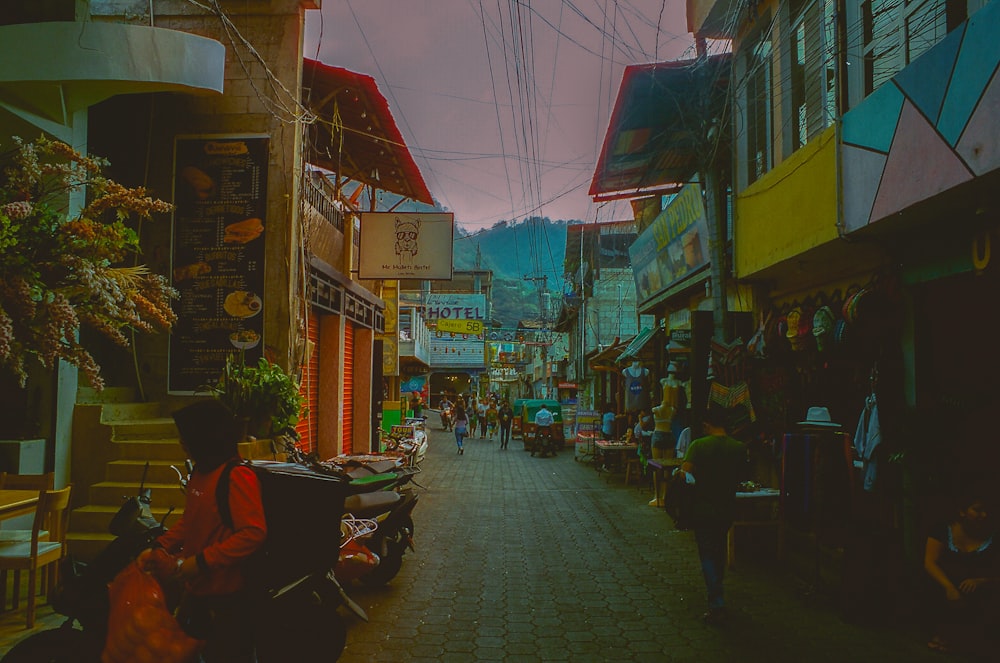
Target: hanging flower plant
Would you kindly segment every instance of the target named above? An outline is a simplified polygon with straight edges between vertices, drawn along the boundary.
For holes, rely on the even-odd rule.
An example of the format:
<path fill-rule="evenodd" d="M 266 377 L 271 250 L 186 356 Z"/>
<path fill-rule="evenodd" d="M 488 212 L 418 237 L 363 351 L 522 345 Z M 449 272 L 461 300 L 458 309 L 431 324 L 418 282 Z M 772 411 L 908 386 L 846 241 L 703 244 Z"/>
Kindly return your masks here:
<path fill-rule="evenodd" d="M 101 175 L 107 161 L 82 155 L 64 143 L 41 138 L 31 144 L 14 137 L 15 149 L 0 156 L 0 365 L 15 373 L 23 387 L 27 381 L 26 360 L 32 356 L 44 367 L 53 368 L 60 359 L 80 368 L 93 388 L 104 388 L 98 364 L 78 340 L 81 327 L 89 327 L 127 348 L 129 328 L 147 332 L 169 329 L 176 319 L 169 302 L 179 296 L 164 277 L 141 265 L 127 266 L 125 260 L 140 253 L 138 234 L 124 223 L 133 215 L 143 219 L 172 210 L 171 204 L 149 197 L 144 188 L 128 188 Z M 68 193 L 85 187 L 89 202 L 81 211 L 67 215 Z"/>

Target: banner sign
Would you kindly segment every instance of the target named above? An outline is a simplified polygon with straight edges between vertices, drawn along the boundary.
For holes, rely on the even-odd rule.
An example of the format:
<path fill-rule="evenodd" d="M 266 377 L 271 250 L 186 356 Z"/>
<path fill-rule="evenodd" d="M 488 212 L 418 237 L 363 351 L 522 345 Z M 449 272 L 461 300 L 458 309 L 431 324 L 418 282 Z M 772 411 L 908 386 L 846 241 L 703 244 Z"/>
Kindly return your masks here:
<path fill-rule="evenodd" d="M 450 319 L 438 319 L 436 327 L 438 331 L 480 335 L 483 331 L 484 327 L 484 323 L 480 320 Z"/>
<path fill-rule="evenodd" d="M 361 279 L 395 279 L 452 280 L 454 215 L 448 213 L 361 212 L 359 275 Z"/>
<path fill-rule="evenodd" d="M 269 159 L 269 139 L 265 136 L 178 137 L 175 142 L 174 201 L 171 254 L 172 284 L 179 292 L 178 320 L 171 333 L 169 345 L 168 392 L 174 394 L 191 394 L 218 380 L 229 355 L 242 351 L 247 365 L 256 365 L 263 352 L 265 289 L 264 262 L 265 251 L 267 170 Z"/>
<path fill-rule="evenodd" d="M 399 353 L 398 342 L 399 338 L 398 321 L 398 282 L 388 280 L 383 286 L 381 297 L 385 303 L 384 318 L 384 333 L 376 336 L 383 341 L 383 376 L 399 376 Z"/>
<path fill-rule="evenodd" d="M 642 303 L 707 263 L 709 255 L 708 246 L 709 234 L 700 187 L 697 183 L 684 186 L 674 199 L 638 237 L 629 252 L 637 290 L 637 299 Z"/>

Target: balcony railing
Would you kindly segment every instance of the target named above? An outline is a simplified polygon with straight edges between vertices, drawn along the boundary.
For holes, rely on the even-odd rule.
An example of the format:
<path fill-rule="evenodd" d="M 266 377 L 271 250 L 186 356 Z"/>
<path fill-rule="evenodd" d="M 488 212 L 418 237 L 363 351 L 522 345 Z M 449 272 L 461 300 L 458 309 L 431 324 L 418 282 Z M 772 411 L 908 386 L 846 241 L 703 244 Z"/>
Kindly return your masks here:
<path fill-rule="evenodd" d="M 344 213 L 340 205 L 336 202 L 336 194 L 326 178 L 316 171 L 309 171 L 307 174 L 304 194 L 307 203 L 340 232 L 344 232 Z"/>
<path fill-rule="evenodd" d="M 412 357 L 428 365 L 430 361 L 430 333 L 422 316 L 419 312 L 411 308 L 402 308 L 399 312 L 398 322 L 399 334 L 399 357 Z"/>

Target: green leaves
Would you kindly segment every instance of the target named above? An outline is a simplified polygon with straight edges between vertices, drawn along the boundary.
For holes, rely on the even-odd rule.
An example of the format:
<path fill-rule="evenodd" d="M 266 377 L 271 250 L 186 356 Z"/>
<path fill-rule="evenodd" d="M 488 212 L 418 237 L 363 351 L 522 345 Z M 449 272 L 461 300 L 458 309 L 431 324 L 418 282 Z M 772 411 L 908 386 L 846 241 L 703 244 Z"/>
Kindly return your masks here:
<path fill-rule="evenodd" d="M 303 412 L 304 399 L 299 390 L 299 385 L 279 366 L 261 357 L 256 367 L 245 365 L 242 354 L 228 356 L 222 376 L 212 390 L 216 397 L 231 409 L 238 418 L 246 422 L 248 434 L 263 437 L 282 432 L 295 426 Z"/>

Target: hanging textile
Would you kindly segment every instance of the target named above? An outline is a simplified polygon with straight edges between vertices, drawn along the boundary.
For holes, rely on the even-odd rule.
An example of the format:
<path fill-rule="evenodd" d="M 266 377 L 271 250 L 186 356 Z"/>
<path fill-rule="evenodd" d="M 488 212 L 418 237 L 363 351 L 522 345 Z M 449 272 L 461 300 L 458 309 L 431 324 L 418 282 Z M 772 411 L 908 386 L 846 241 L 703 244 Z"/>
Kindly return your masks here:
<path fill-rule="evenodd" d="M 854 446 L 863 463 L 862 471 L 864 480 L 863 486 L 865 491 L 871 492 L 875 489 L 878 470 L 876 451 L 881 441 L 881 435 L 878 410 L 875 394 L 871 394 L 866 400 L 865 407 L 860 416 L 858 426 L 854 438 Z"/>

